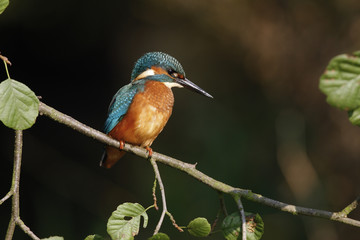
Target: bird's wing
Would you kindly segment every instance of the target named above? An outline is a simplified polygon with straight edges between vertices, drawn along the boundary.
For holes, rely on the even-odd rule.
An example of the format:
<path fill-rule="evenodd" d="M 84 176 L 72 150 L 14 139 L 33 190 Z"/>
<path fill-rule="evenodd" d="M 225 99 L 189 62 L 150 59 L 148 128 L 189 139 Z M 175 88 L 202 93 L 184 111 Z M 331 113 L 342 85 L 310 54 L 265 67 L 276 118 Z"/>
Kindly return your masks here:
<path fill-rule="evenodd" d="M 141 81 L 137 81 L 126 85 L 120 89 L 118 91 L 114 96 L 110 104 L 108 111 L 108 116 L 106 120 L 104 128 L 104 132 L 107 134 L 119 123 L 126 113 L 133 99 L 137 92 L 142 91 L 144 87 L 141 83 Z"/>

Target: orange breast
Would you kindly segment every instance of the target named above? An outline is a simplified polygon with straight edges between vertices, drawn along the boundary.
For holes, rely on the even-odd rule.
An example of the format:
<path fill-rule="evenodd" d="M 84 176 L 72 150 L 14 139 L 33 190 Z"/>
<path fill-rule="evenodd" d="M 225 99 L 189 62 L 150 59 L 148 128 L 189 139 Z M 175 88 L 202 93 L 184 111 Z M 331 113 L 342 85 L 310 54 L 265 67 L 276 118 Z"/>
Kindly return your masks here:
<path fill-rule="evenodd" d="M 172 112 L 172 108 L 174 103 L 174 99 L 172 91 L 166 86 L 163 83 L 155 81 L 148 81 L 145 85 L 144 91 L 140 93 L 136 94 L 125 116 L 109 134 L 112 137 L 118 140 L 122 140 L 126 142 L 144 147 L 146 146 L 150 146 L 155 139 L 162 130 L 167 122 Z"/>

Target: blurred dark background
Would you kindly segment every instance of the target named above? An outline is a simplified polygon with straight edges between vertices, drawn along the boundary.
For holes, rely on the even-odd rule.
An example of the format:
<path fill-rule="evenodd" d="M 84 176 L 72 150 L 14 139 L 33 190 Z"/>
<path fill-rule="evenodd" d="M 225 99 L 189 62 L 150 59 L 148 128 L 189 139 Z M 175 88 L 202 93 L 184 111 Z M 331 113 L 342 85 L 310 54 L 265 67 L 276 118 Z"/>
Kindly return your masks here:
<path fill-rule="evenodd" d="M 214 96 L 212 100 L 185 90 L 175 89 L 175 107 L 170 121 L 152 146 L 154 150 L 191 163 L 197 162 L 198 169 L 219 180 L 234 186 L 251 189 L 268 197 L 294 204 L 327 210 L 338 211 L 355 199 L 359 193 L 360 173 L 360 130 L 348 122 L 346 113 L 328 106 L 323 95 L 318 89 L 318 80 L 330 59 L 337 54 L 353 52 L 360 49 L 360 3 L 355 0 L 290 0 L 250 0 L 200 1 L 178 0 L 118 1 L 80 0 L 48 1 L 43 0 L 13 1 L 0 17 L 0 51 L 12 61 L 13 65 L 9 68 L 11 77 L 28 85 L 47 104 L 96 129 L 102 129 L 110 100 L 118 89 L 129 82 L 131 70 L 138 57 L 149 51 L 163 51 L 175 57 L 182 63 L 188 78 Z M 151 166 L 147 161 L 129 154 L 111 170 L 99 168 L 99 162 L 103 148 L 101 144 L 41 115 L 35 125 L 24 133 L 24 149 L 20 191 L 21 218 L 41 238 L 59 234 L 67 239 L 83 239 L 89 234 L 97 233 L 106 236 L 106 222 L 112 211 L 122 202 L 138 202 L 146 207 L 152 204 L 151 190 L 154 178 Z M 328 239 L 359 239 L 360 229 L 326 220 L 292 215 L 244 200 L 246 211 L 260 213 L 265 223 L 264 239 Z M 213 222 L 219 208 L 217 193 L 183 173 L 160 164 L 160 169 L 166 189 L 168 208 L 180 225 L 186 225 L 193 217 L 204 216 Z M 0 196 L 5 195 L 11 186 L 14 132 L 2 125 L 0 129 Z M 0 206 L 0 238 L 4 238 L 10 216 L 10 200 Z M 150 222 L 146 230 L 141 229 L 139 239 L 150 237 L 161 213 L 149 210 Z M 167 218 L 162 228 L 173 239 L 193 239 L 186 233 L 177 233 Z M 226 197 L 228 212 L 236 211 L 235 205 L 230 197 Z M 29 239 L 21 230 L 16 230 L 14 239 Z M 6 79 L 5 69 L 0 67 L 0 80 Z M 350 215 L 359 220 L 360 209 Z M 216 234 L 210 239 L 221 239 L 221 234 Z"/>

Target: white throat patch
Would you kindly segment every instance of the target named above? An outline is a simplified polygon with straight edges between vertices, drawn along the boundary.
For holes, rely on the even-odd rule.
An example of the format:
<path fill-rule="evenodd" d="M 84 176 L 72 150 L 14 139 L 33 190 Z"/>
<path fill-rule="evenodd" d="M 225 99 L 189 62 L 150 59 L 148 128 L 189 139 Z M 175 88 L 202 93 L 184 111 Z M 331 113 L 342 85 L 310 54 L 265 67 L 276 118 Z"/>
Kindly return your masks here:
<path fill-rule="evenodd" d="M 167 87 L 171 89 L 173 87 L 183 88 L 183 86 L 178 83 L 174 82 L 163 82 Z"/>
<path fill-rule="evenodd" d="M 155 75 L 155 71 L 152 69 L 147 69 L 147 70 L 143 72 L 134 79 L 134 81 L 144 78 L 145 78 L 149 76 Z"/>

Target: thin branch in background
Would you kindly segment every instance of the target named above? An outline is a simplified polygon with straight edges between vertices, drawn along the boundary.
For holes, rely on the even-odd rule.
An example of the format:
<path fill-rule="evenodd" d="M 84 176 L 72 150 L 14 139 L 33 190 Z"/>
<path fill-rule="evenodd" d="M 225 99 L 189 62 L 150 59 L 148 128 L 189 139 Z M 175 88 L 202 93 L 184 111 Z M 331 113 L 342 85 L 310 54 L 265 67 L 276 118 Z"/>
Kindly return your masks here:
<path fill-rule="evenodd" d="M 19 217 L 19 186 L 20 178 L 21 162 L 22 152 L 23 138 L 23 134 L 22 130 L 16 130 L 15 133 L 15 138 L 14 159 L 13 174 L 11 192 L 12 190 L 12 208 L 11 217 L 7 231 L 6 235 L 5 240 L 10 240 L 14 237 L 13 236 L 15 230 L 16 222 Z"/>
<path fill-rule="evenodd" d="M 230 195 L 233 197 L 236 195 L 245 199 L 271 207 L 286 212 L 297 215 L 299 214 L 314 217 L 322 218 L 358 227 L 360 227 L 360 221 L 346 217 L 338 212 L 333 212 L 316 209 L 313 209 L 289 204 L 265 197 L 250 190 L 233 187 L 210 177 L 196 169 L 196 165 L 183 162 L 165 155 L 153 152 L 152 157 L 154 161 L 162 163 L 182 171 L 188 174 L 203 183 L 216 190 Z M 40 113 L 54 120 L 70 127 L 77 131 L 95 139 L 107 145 L 117 148 L 119 147 L 119 142 L 103 133 L 97 130 L 91 128 L 67 115 L 64 114 L 52 108 L 41 102 L 40 101 L 39 109 Z M 123 150 L 132 153 L 145 159 L 148 159 L 148 152 L 143 148 L 135 146 L 126 143 Z"/>
<path fill-rule="evenodd" d="M 211 226 L 211 232 L 214 232 L 215 229 L 218 221 L 220 217 L 220 216 L 222 212 L 225 217 L 228 216 L 228 215 L 224 199 L 223 192 L 218 191 L 218 192 L 220 207 L 217 214 L 215 219 L 212 225 Z"/>
<path fill-rule="evenodd" d="M 25 224 L 20 218 L 20 214 L 19 191 L 20 180 L 21 164 L 22 155 L 23 139 L 23 130 L 16 130 L 15 133 L 14 161 L 13 174 L 11 190 L 9 192 L 1 201 L 1 203 L 5 201 L 12 196 L 12 208 L 11 217 L 5 238 L 5 240 L 11 240 L 13 237 L 16 225 L 17 225 L 27 234 L 34 240 L 40 240 Z"/>
<path fill-rule="evenodd" d="M 215 218 L 215 219 L 212 224 L 211 227 L 210 235 L 214 232 L 218 222 L 219 221 L 222 210 L 220 209 L 219 209 Z"/>
<path fill-rule="evenodd" d="M 220 205 L 222 211 L 225 217 L 229 215 L 228 214 L 225 203 L 224 199 L 223 192 L 217 192 L 219 193 L 219 197 Z"/>
<path fill-rule="evenodd" d="M 241 197 L 237 196 L 233 198 L 236 202 L 238 209 L 240 213 L 241 220 L 242 226 L 242 240 L 246 240 L 247 239 L 246 234 L 247 236 L 247 230 L 245 214 L 244 208 L 241 199 Z"/>

